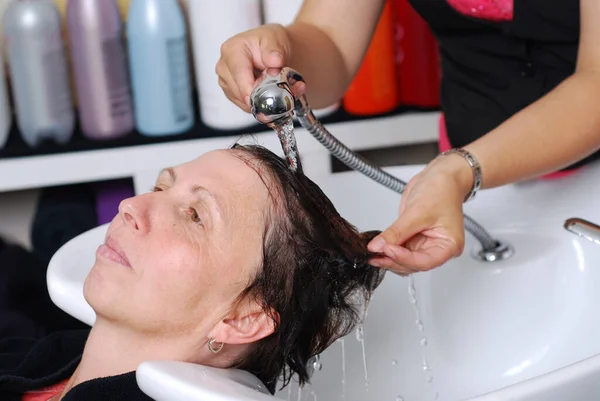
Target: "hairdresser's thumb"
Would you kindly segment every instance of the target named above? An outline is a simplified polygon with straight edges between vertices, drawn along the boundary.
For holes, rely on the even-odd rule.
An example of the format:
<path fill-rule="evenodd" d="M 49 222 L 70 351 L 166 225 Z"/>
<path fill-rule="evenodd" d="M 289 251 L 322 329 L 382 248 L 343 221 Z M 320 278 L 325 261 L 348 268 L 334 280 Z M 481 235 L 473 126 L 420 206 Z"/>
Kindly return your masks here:
<path fill-rule="evenodd" d="M 401 216 L 389 227 L 371 241 L 368 246 L 369 251 L 374 252 L 382 252 L 383 248 L 386 244 L 393 245 L 401 245 L 425 228 L 419 218 L 412 218 L 409 216 Z"/>
<path fill-rule="evenodd" d="M 267 68 L 274 68 L 278 69 L 284 67 L 286 63 L 283 53 L 280 49 L 274 48 L 272 49 L 262 50 L 262 57 L 263 65 Z"/>
<path fill-rule="evenodd" d="M 285 67 L 287 61 L 288 55 L 287 47 L 277 34 L 264 35 L 260 40 L 259 45 L 261 53 L 261 63 L 264 68 L 273 68 L 277 69 Z"/>

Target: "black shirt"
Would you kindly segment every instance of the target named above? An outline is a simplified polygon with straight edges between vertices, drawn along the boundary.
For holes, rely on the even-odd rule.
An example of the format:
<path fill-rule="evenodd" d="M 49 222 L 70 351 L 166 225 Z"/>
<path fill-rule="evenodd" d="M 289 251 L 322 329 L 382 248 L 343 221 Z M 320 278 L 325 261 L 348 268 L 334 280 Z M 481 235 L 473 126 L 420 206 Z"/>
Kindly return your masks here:
<path fill-rule="evenodd" d="M 56 332 L 41 340 L 18 338 L 8 338 L 0 341 L 0 401 L 20 401 L 23 393 L 55 384 L 70 377 L 78 366 L 90 329 L 83 330 Z M 95 379 L 84 382 L 72 388 L 64 397 L 63 401 L 107 401 L 153 401 L 138 388 L 134 371 L 120 375 Z"/>
<path fill-rule="evenodd" d="M 453 147 L 461 147 L 484 135 L 521 110 L 546 94 L 575 71 L 580 30 L 579 0 L 514 0 L 513 20 L 509 21 L 495 22 L 467 16 L 457 11 L 444 0 L 409 0 L 413 7 L 429 24 L 439 43 L 443 75 L 441 89 L 441 101 L 446 121 L 448 137 Z M 574 165 L 578 166 L 599 158 L 597 153 Z"/>

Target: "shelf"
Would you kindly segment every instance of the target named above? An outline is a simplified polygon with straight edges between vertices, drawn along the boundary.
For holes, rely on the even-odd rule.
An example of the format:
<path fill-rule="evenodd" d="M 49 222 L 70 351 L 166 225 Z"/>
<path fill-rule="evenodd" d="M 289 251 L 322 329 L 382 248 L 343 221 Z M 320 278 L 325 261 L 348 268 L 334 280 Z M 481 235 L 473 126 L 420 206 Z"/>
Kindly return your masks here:
<path fill-rule="evenodd" d="M 65 152 L 56 152 L 47 154 L 0 158 L 0 192 L 4 192 L 75 183 L 89 182 L 128 177 L 145 177 L 140 180 L 145 181 L 164 167 L 179 164 L 195 158 L 208 151 L 228 147 L 238 140 L 256 142 L 282 155 L 282 151 L 276 135 L 271 130 L 263 130 L 249 134 L 247 138 L 241 135 L 179 140 L 170 139 L 166 142 Z M 350 148 L 356 150 L 362 150 L 437 141 L 437 128 L 439 112 L 435 111 L 425 112 L 406 112 L 383 117 L 362 119 L 351 121 L 324 123 L 328 130 Z M 327 150 L 302 128 L 296 128 L 296 135 L 299 149 L 303 158 L 305 171 L 308 175 L 324 173 L 330 169 Z M 138 182 L 135 187 L 144 183 Z"/>

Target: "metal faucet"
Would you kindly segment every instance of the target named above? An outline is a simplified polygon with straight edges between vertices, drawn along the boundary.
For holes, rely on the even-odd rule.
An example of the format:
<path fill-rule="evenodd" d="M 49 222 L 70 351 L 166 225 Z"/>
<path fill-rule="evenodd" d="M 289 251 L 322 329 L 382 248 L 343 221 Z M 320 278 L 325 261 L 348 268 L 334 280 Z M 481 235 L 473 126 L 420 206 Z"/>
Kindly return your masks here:
<path fill-rule="evenodd" d="M 600 226 L 583 219 L 579 218 L 570 218 L 565 221 L 564 226 L 565 229 L 577 235 L 590 241 L 600 245 Z"/>

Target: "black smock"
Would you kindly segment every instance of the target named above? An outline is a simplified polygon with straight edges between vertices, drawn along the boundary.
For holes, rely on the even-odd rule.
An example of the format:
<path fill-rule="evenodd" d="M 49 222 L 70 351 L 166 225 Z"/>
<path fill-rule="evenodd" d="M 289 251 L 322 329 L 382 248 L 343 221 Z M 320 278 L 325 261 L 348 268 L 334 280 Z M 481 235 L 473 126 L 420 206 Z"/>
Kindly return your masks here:
<path fill-rule="evenodd" d="M 458 12 L 444 0 L 409 0 L 412 6 L 429 24 L 439 43 L 443 75 L 441 89 L 441 103 L 444 113 L 449 141 L 453 147 L 461 147 L 481 137 L 524 108 L 549 92 L 575 71 L 579 40 L 580 28 L 579 0 L 514 0 L 513 20 L 509 21 L 495 22 L 468 16 Z M 600 158 L 600 151 L 572 166 L 577 167 Z"/>

